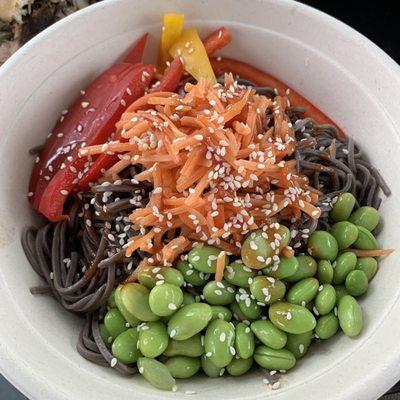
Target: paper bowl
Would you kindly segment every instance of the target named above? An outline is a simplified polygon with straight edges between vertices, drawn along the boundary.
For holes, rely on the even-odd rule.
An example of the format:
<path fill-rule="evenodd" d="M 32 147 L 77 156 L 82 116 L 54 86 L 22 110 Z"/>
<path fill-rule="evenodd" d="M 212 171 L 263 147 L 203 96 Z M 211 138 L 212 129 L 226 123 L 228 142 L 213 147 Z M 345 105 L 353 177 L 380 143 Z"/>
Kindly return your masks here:
<path fill-rule="evenodd" d="M 51 297 L 30 295 L 29 287 L 40 282 L 25 258 L 20 242 L 21 231 L 36 219 L 26 200 L 27 186 L 33 160 L 28 154 L 28 149 L 44 141 L 59 114 L 89 81 L 124 52 L 143 31 L 150 31 L 152 38 L 148 54 L 154 55 L 163 12 L 185 12 L 187 25 L 195 25 L 204 32 L 224 24 L 232 30 L 234 42 L 224 53 L 253 64 L 273 74 L 301 93 L 326 113 L 344 129 L 347 134 L 355 138 L 387 180 L 394 194 L 383 203 L 381 210 L 385 225 L 379 240 L 386 247 L 396 247 L 400 238 L 399 217 L 400 181 L 399 133 L 400 69 L 387 55 L 365 38 L 344 24 L 318 11 L 293 1 L 252 0 L 154 0 L 145 2 L 136 0 L 117 0 L 102 2 L 64 19 L 33 39 L 0 68 L 0 157 L 1 161 L 0 180 L 2 189 L 0 193 L 0 365 L 5 376 L 31 399 L 117 400 L 184 398 L 187 390 L 195 390 L 190 399 L 313 399 L 376 399 L 400 378 L 400 285 L 399 252 L 381 261 L 379 273 L 372 283 L 367 296 L 361 300 L 365 315 L 365 327 L 360 337 L 353 339 L 340 335 L 329 341 L 315 346 L 293 371 L 283 377 L 281 390 L 272 391 L 264 384 L 261 370 L 239 378 L 210 379 L 203 377 L 179 382 L 179 391 L 175 393 L 157 391 L 140 377 L 122 377 L 112 370 L 95 365 L 81 358 L 75 349 L 78 334 L 82 320 L 64 311 Z"/>

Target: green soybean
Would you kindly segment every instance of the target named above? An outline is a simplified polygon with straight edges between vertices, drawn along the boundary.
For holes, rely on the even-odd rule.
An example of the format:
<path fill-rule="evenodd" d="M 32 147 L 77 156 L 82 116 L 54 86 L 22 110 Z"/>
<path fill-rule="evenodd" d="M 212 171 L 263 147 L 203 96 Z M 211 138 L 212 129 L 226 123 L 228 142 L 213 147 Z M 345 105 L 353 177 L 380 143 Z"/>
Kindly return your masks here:
<path fill-rule="evenodd" d="M 347 220 L 350 216 L 354 207 L 356 200 L 353 194 L 349 193 L 342 193 L 337 199 L 330 213 L 331 219 L 336 222 L 341 221 Z"/>
<path fill-rule="evenodd" d="M 246 266 L 250 268 L 257 269 L 261 269 L 267 266 L 267 261 L 273 254 L 273 250 L 266 238 L 264 238 L 265 232 L 259 230 L 250 233 L 243 242 L 241 250 L 241 257 Z"/>
<path fill-rule="evenodd" d="M 236 325 L 235 332 L 235 347 L 237 355 L 242 359 L 247 359 L 254 354 L 255 344 L 254 334 L 250 328 L 250 327 L 245 324 L 241 322 Z"/>
<path fill-rule="evenodd" d="M 265 320 L 258 320 L 251 323 L 250 327 L 255 336 L 259 339 L 261 343 L 273 349 L 280 349 L 286 346 L 287 338 L 287 334 L 281 330 L 276 327 L 272 322 Z"/>
<path fill-rule="evenodd" d="M 243 375 L 249 371 L 252 366 L 253 362 L 253 357 L 250 357 L 246 359 L 239 358 L 235 358 L 227 365 L 226 369 L 229 374 L 233 376 L 239 376 Z"/>
<path fill-rule="evenodd" d="M 153 322 L 148 322 L 140 327 L 139 334 L 139 347 L 140 351 L 145 357 L 152 358 L 156 358 L 164 352 L 168 345 L 168 335 L 166 327 L 163 323 L 159 321 Z"/>
<path fill-rule="evenodd" d="M 195 335 L 205 328 L 212 317 L 212 311 L 210 305 L 203 303 L 192 303 L 194 304 L 187 305 L 179 309 L 171 318 L 168 323 L 168 333 L 170 337 L 176 340 L 185 340 Z"/>
<path fill-rule="evenodd" d="M 194 286 L 203 286 L 207 283 L 210 276 L 209 274 L 205 274 L 204 272 L 200 272 L 197 270 L 193 268 L 193 266 L 186 261 L 179 261 L 176 267 L 182 274 L 186 282 Z"/>
<path fill-rule="evenodd" d="M 315 306 L 319 314 L 322 315 L 328 314 L 331 310 L 332 311 L 336 304 L 336 293 L 335 289 L 332 285 L 328 284 L 323 284 L 316 297 L 315 302 Z"/>
<path fill-rule="evenodd" d="M 342 250 L 347 248 L 354 244 L 358 237 L 358 231 L 357 226 L 350 222 L 346 221 L 341 221 L 334 224 L 331 229 L 331 234 L 333 235 L 337 242 L 339 250 Z"/>
<path fill-rule="evenodd" d="M 230 322 L 232 318 L 232 312 L 229 308 L 222 306 L 211 306 L 212 312 L 212 319 L 210 320 L 221 319 Z"/>
<path fill-rule="evenodd" d="M 250 320 L 259 318 L 261 311 L 260 306 L 258 305 L 256 300 L 252 298 L 251 293 L 247 290 L 243 288 L 239 288 L 235 297 L 240 309 L 245 316 Z"/>
<path fill-rule="evenodd" d="M 332 282 L 334 273 L 332 265 L 330 261 L 328 260 L 319 260 L 317 264 L 317 278 L 318 280 L 321 284 L 330 283 Z"/>
<path fill-rule="evenodd" d="M 99 330 L 101 338 L 102 339 L 104 343 L 108 348 L 111 347 L 111 343 L 113 342 L 113 338 L 108 331 L 104 323 L 100 323 L 102 324 L 99 324 Z"/>
<path fill-rule="evenodd" d="M 338 319 L 333 312 L 323 316 L 318 319 L 317 324 L 315 330 L 316 335 L 321 339 L 328 339 L 335 335 L 339 328 L 339 321 Z"/>
<path fill-rule="evenodd" d="M 370 231 L 373 231 L 377 226 L 379 222 L 379 216 L 378 212 L 375 208 L 368 206 L 362 206 L 356 210 L 352 213 L 349 219 L 350 222 L 356 225 L 361 226 L 365 228 Z"/>
<path fill-rule="evenodd" d="M 151 289 L 155 286 L 158 281 L 163 281 L 170 284 L 180 287 L 183 285 L 184 279 L 183 275 L 178 269 L 170 267 L 147 266 L 140 271 L 138 275 L 138 282 L 150 289 Z"/>
<path fill-rule="evenodd" d="M 189 252 L 188 256 L 188 260 L 191 265 L 197 270 L 204 273 L 215 273 L 216 269 L 216 261 L 221 250 L 211 246 L 206 245 L 200 246 L 194 248 Z M 229 262 L 228 257 L 225 257 L 225 267 Z"/>
<path fill-rule="evenodd" d="M 149 304 L 151 311 L 155 314 L 159 316 L 169 316 L 173 314 L 180 307 L 183 302 L 183 294 L 182 290 L 178 287 L 174 285 L 166 283 L 155 286 L 151 291 L 149 297 Z"/>
<path fill-rule="evenodd" d="M 198 372 L 201 366 L 200 358 L 187 357 L 183 356 L 176 356 L 171 358 L 170 358 L 165 362 L 165 366 L 167 367 L 171 374 L 175 378 L 179 378 L 183 379 L 192 377 Z"/>
<path fill-rule="evenodd" d="M 213 378 L 217 377 L 222 376 L 224 372 L 224 368 L 217 367 L 215 364 L 213 364 L 209 357 L 207 357 L 204 353 L 201 358 L 201 366 L 206 375 Z"/>
<path fill-rule="evenodd" d="M 211 305 L 227 305 L 233 302 L 235 298 L 235 293 L 236 291 L 234 286 L 223 280 L 221 281 L 211 281 L 206 284 L 203 289 L 203 294 L 205 301 Z"/>
<path fill-rule="evenodd" d="M 294 283 L 306 278 L 312 277 L 316 274 L 317 270 L 317 262 L 311 257 L 307 255 L 301 255 L 296 257 L 299 265 L 297 271 L 292 275 L 284 279 L 290 283 Z"/>
<path fill-rule="evenodd" d="M 195 299 L 193 295 L 187 292 L 183 292 L 183 299 L 182 304 L 183 306 L 186 305 L 195 303 Z"/>
<path fill-rule="evenodd" d="M 122 286 L 120 286 L 116 289 L 115 294 L 115 301 L 117 305 L 118 310 L 119 310 L 127 322 L 133 327 L 139 324 L 140 320 L 127 309 L 121 298 L 121 290 Z"/>
<path fill-rule="evenodd" d="M 286 295 L 286 300 L 291 303 L 301 305 L 308 303 L 315 298 L 318 292 L 319 284 L 318 280 L 314 278 L 306 278 L 294 284 L 289 290 Z"/>
<path fill-rule="evenodd" d="M 250 291 L 253 296 L 260 302 L 266 304 L 271 304 L 278 300 L 283 298 L 285 294 L 286 287 L 282 281 L 276 279 L 271 277 L 261 276 L 256 276 L 253 280 L 250 286 Z"/>
<path fill-rule="evenodd" d="M 219 319 L 211 322 L 208 326 L 205 335 L 205 355 L 210 358 L 211 362 L 218 367 L 223 368 L 229 364 L 236 353 L 234 346 L 235 336 L 235 329 L 232 323 Z"/>
<path fill-rule="evenodd" d="M 168 345 L 163 354 L 168 357 L 178 356 L 197 357 L 201 356 L 204 352 L 204 346 L 202 342 L 202 338 L 200 334 L 197 334 L 185 340 L 179 340 L 169 339 Z"/>
<path fill-rule="evenodd" d="M 245 288 L 249 287 L 253 277 L 255 276 L 255 272 L 245 265 L 244 263 L 234 262 L 226 267 L 224 271 L 224 279 L 230 284 Z"/>
<path fill-rule="evenodd" d="M 287 334 L 287 342 L 285 348 L 291 352 L 295 356 L 296 360 L 302 358 L 306 353 L 312 341 L 313 331 L 309 331 L 301 334 Z"/>
<path fill-rule="evenodd" d="M 378 264 L 375 258 L 371 257 L 358 257 L 356 265 L 356 269 L 359 270 L 363 271 L 367 277 L 368 281 L 371 281 L 373 277 L 374 277 L 376 273 L 378 268 Z"/>
<path fill-rule="evenodd" d="M 299 263 L 297 257 L 280 257 L 279 262 L 263 269 L 263 272 L 265 275 L 273 277 L 277 279 L 285 279 L 289 277 L 294 275 L 297 271 L 299 267 Z"/>
<path fill-rule="evenodd" d="M 336 296 L 336 303 L 337 305 L 343 296 L 349 295 L 345 286 L 343 285 L 338 285 L 333 288 L 335 288 Z"/>
<path fill-rule="evenodd" d="M 317 230 L 312 233 L 308 239 L 307 244 L 309 250 L 311 255 L 315 258 L 320 259 L 326 259 L 330 261 L 334 261 L 338 253 L 338 244 L 335 238 L 329 232 Z"/>
<path fill-rule="evenodd" d="M 119 361 L 125 364 L 132 364 L 136 362 L 141 355 L 138 345 L 139 333 L 136 328 L 130 328 L 119 335 L 115 339 L 112 345 L 112 353 L 115 358 Z"/>
<path fill-rule="evenodd" d="M 125 331 L 127 330 L 126 321 L 119 310 L 116 308 L 111 308 L 106 314 L 104 318 L 104 324 L 110 336 L 114 339 L 120 334 Z"/>
<path fill-rule="evenodd" d="M 115 289 L 113 289 L 107 300 L 107 304 L 109 308 L 115 308 L 117 307 L 115 299 Z"/>
<path fill-rule="evenodd" d="M 333 264 L 334 270 L 333 283 L 336 285 L 344 283 L 347 276 L 351 271 L 355 269 L 357 258 L 354 253 L 350 252 L 346 252 L 339 255 Z"/>
<path fill-rule="evenodd" d="M 254 360 L 263 368 L 270 370 L 288 370 L 292 368 L 296 363 L 296 359 L 294 355 L 290 351 L 286 349 L 282 349 L 276 350 L 263 345 L 256 347 L 254 356 Z"/>
<path fill-rule="evenodd" d="M 365 293 L 368 289 L 368 279 L 366 275 L 363 271 L 359 270 L 353 270 L 347 275 L 345 283 L 345 286 L 349 294 L 353 296 L 359 296 Z"/>
<path fill-rule="evenodd" d="M 338 313 L 339 323 L 341 328 L 346 335 L 352 337 L 359 335 L 362 329 L 363 325 L 363 321 L 362 310 L 355 298 L 349 295 L 345 295 L 339 302 L 338 309 Z"/>
<path fill-rule="evenodd" d="M 357 239 L 354 244 L 354 247 L 358 249 L 369 250 L 374 250 L 378 249 L 378 244 L 374 236 L 369 230 L 362 226 L 357 226 L 358 230 L 358 235 Z"/>
<path fill-rule="evenodd" d="M 316 321 L 314 316 L 307 308 L 294 304 L 283 302 L 277 302 L 270 306 L 269 311 L 269 319 L 275 326 L 287 333 L 300 334 L 314 329 L 316 325 Z"/>
<path fill-rule="evenodd" d="M 240 321 L 244 321 L 248 320 L 246 316 L 246 315 L 243 314 L 237 302 L 232 302 L 229 307 L 232 312 L 233 316 L 234 319 Z"/>
<path fill-rule="evenodd" d="M 140 357 L 137 362 L 138 370 L 141 375 L 150 383 L 155 387 L 161 390 L 176 390 L 176 381 L 172 376 L 168 369 L 164 364 L 159 361 L 150 358 Z"/>

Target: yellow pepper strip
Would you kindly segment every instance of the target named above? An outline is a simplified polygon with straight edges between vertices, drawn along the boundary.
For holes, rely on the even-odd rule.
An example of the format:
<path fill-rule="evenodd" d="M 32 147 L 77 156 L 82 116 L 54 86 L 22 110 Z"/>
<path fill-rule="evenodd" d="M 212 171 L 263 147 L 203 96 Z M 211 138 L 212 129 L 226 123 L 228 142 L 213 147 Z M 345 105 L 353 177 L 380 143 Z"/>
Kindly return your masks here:
<path fill-rule="evenodd" d="M 160 73 L 163 73 L 166 66 L 166 62 L 170 60 L 169 50 L 171 47 L 178 39 L 181 36 L 184 24 L 184 14 L 176 14 L 171 13 L 167 14 L 164 14 L 163 21 L 163 25 L 161 35 L 159 52 L 158 59 L 158 69 Z"/>
<path fill-rule="evenodd" d="M 190 74 L 197 80 L 201 78 L 208 78 L 214 85 L 217 81 L 207 54 L 204 46 L 200 38 L 196 29 L 192 28 L 185 31 L 170 49 L 169 53 L 173 58 L 180 57 L 184 65 L 186 71 Z"/>

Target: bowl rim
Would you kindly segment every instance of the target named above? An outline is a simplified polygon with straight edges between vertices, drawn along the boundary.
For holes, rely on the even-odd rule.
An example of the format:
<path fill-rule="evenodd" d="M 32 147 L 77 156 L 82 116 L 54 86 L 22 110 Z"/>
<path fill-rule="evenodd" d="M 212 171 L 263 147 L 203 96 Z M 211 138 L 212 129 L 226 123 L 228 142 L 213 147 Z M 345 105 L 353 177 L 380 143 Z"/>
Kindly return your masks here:
<path fill-rule="evenodd" d="M 7 338 L 0 333 L 1 340 L 0 351 L 0 370 L 4 377 L 9 381 L 25 395 L 31 399 L 40 399 L 43 393 L 51 394 L 51 398 L 55 400 L 65 399 L 64 394 L 51 391 L 52 387 L 47 385 L 44 380 L 37 379 L 31 372 L 29 365 L 26 361 L 7 350 Z M 364 50 L 377 59 L 396 76 L 398 82 L 400 83 L 400 66 L 385 52 L 365 36 L 341 21 L 311 6 L 291 0 L 252 0 L 267 4 L 271 2 L 279 3 L 280 7 L 288 9 L 295 5 L 299 10 L 311 17 L 319 19 L 351 40 L 356 40 L 364 46 Z M 34 51 L 36 46 L 54 33 L 60 31 L 71 22 L 83 18 L 88 14 L 92 14 L 99 9 L 106 8 L 111 4 L 123 2 L 125 0 L 103 0 L 102 2 L 91 5 L 68 16 L 57 22 L 38 34 L 18 50 L 0 68 L 0 80 L 7 78 L 7 74 L 23 59 L 24 55 Z M 372 376 L 368 380 L 374 380 L 374 393 L 382 392 L 397 381 L 400 377 L 400 369 L 398 374 L 384 374 L 380 377 Z M 400 361 L 400 349 L 396 352 L 385 355 L 385 370 L 396 368 Z"/>

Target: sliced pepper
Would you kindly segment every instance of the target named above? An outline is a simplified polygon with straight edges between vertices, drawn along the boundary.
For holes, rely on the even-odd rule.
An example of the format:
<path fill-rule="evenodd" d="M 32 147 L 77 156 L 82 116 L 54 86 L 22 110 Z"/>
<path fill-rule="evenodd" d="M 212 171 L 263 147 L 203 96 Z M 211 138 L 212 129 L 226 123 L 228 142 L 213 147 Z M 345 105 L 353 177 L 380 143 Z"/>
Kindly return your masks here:
<path fill-rule="evenodd" d="M 176 58 L 176 59 L 172 61 L 170 65 L 165 71 L 162 77 L 158 86 L 151 89 L 150 92 L 158 92 L 165 91 L 174 92 L 178 86 L 181 80 L 184 69 L 183 65 L 180 58 Z"/>
<path fill-rule="evenodd" d="M 258 86 L 267 86 L 278 89 L 278 93 L 285 94 L 288 88 L 288 87 L 285 83 L 259 69 L 248 64 L 234 59 L 224 57 L 212 58 L 210 60 L 215 73 L 218 76 L 224 73 L 231 73 L 254 83 Z M 293 105 L 306 108 L 305 109 L 304 117 L 309 117 L 322 124 L 333 124 L 338 130 L 340 136 L 345 138 L 346 136 L 339 126 L 321 111 L 305 98 L 294 90 L 290 89 L 288 97 L 289 97 Z"/>
<path fill-rule="evenodd" d="M 184 14 L 178 14 L 168 13 L 164 14 L 163 21 L 163 25 L 161 35 L 159 52 L 158 59 L 158 70 L 162 73 L 166 67 L 166 62 L 170 60 L 169 50 L 182 34 L 184 23 Z"/>
<path fill-rule="evenodd" d="M 217 81 L 205 48 L 200 38 L 196 29 L 192 28 L 187 30 L 186 30 L 170 49 L 170 55 L 174 58 L 180 57 L 183 62 L 185 70 L 197 80 L 201 78 L 208 78 L 214 85 Z"/>
<path fill-rule="evenodd" d="M 213 32 L 203 40 L 203 43 L 207 53 L 210 56 L 222 48 L 229 44 L 232 40 L 232 36 L 228 29 L 222 27 L 217 30 Z"/>
<path fill-rule="evenodd" d="M 123 62 L 129 63 L 134 65 L 135 64 L 139 63 L 142 61 L 143 55 L 147 40 L 148 36 L 148 33 L 145 33 L 144 35 L 140 37 L 130 50 L 127 53 L 124 58 Z"/>

